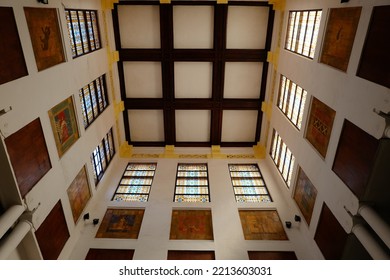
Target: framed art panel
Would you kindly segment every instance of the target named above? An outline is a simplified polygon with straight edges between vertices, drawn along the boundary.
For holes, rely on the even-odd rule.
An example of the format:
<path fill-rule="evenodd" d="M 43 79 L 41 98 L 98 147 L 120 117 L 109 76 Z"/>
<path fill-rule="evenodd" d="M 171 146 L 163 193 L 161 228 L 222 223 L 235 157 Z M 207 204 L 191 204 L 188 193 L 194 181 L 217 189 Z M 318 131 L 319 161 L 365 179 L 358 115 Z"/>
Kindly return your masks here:
<path fill-rule="evenodd" d="M 320 62 L 331 66 L 346 72 L 347 70 L 350 57 L 361 13 L 362 7 L 349 7 L 347 8 L 334 8 L 330 9 L 329 14 L 322 51 L 320 58 Z"/>
<path fill-rule="evenodd" d="M 170 239 L 179 240 L 177 239 L 196 240 L 214 240 L 213 234 L 212 219 L 211 210 L 173 210 L 172 215 L 170 235 Z"/>
<path fill-rule="evenodd" d="M 303 215 L 308 225 L 310 225 L 313 210 L 316 199 L 317 194 L 317 190 L 302 169 L 303 168 L 299 168 L 297 181 L 294 193 L 294 199 Z"/>
<path fill-rule="evenodd" d="M 65 57 L 62 38 L 58 20 L 57 9 L 53 8 L 38 8 L 24 7 L 25 14 L 36 61 L 38 72 L 63 62 L 65 62 Z"/>
<path fill-rule="evenodd" d="M 18 185 L 21 196 L 23 199 L 26 195 L 51 168 L 52 167 L 43 132 L 39 117 L 5 139 L 7 150 Z"/>
<path fill-rule="evenodd" d="M 69 187 L 67 191 L 68 196 L 73 216 L 74 222 L 76 223 L 88 202 L 91 197 L 90 187 L 85 166 L 84 166 L 77 175 Z"/>
<path fill-rule="evenodd" d="M 13 8 L 9 7 L 0 7 L 0 76 L 0 85 L 8 82 L 28 75 L 28 71 L 26 65 L 22 48 L 14 15 Z"/>
<path fill-rule="evenodd" d="M 367 33 L 365 42 L 361 56 L 357 74 L 357 76 L 386 87 L 390 89 L 390 76 L 389 72 L 390 56 L 389 48 L 390 50 L 390 5 L 385 6 L 377 6 L 373 8 L 370 25 Z"/>
<path fill-rule="evenodd" d="M 60 157 L 76 142 L 79 137 L 74 108 L 73 102 L 73 98 L 69 97 L 54 107 L 48 112 L 54 136 L 57 148 L 58 153 Z"/>
<path fill-rule="evenodd" d="M 334 110 L 316 98 L 312 96 L 311 111 L 310 109 L 309 119 L 306 132 L 306 138 L 320 154 L 325 159 L 327 151 L 331 135 L 334 120 L 336 113 Z"/>
<path fill-rule="evenodd" d="M 118 238 L 137 239 L 139 234 L 144 214 L 144 209 L 107 209 L 105 215 L 96 235 L 96 238 Z"/>

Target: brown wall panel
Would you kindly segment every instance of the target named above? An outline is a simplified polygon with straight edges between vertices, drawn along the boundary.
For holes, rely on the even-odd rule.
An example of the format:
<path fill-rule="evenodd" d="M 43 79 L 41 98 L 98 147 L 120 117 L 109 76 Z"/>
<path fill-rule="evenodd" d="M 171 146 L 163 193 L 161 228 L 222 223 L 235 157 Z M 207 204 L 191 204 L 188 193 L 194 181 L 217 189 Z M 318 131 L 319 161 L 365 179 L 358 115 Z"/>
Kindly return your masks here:
<path fill-rule="evenodd" d="M 5 141 L 10 159 L 16 178 L 22 198 L 31 190 L 34 186 L 51 168 L 51 164 L 42 129 L 39 117 L 38 118 L 33 121 L 18 131 L 6 138 Z"/>
<path fill-rule="evenodd" d="M 88 260 L 133 260 L 134 250 L 111 249 L 95 249 L 91 248 L 88 252 L 88 253 L 85 259 Z"/>
<path fill-rule="evenodd" d="M 282 251 L 248 251 L 248 255 L 250 260 L 297 260 L 297 258 L 294 252 Z"/>
<path fill-rule="evenodd" d="M 215 260 L 215 255 L 214 251 L 177 251 L 171 250 L 173 251 L 168 251 L 167 259 L 170 260 Z"/>
<path fill-rule="evenodd" d="M 324 257 L 326 259 L 336 260 L 341 259 L 347 239 L 347 234 L 336 218 L 324 202 L 320 216 L 319 221 L 316 232 L 314 238 Z"/>
<path fill-rule="evenodd" d="M 345 120 L 332 169 L 360 200 L 364 194 L 375 158 L 376 152 L 378 145 L 378 140 L 347 120 Z"/>
<path fill-rule="evenodd" d="M 70 236 L 64 214 L 62 206 L 60 199 L 40 226 L 35 233 L 42 255 L 45 260 L 56 260 L 61 252 L 65 244 Z"/>

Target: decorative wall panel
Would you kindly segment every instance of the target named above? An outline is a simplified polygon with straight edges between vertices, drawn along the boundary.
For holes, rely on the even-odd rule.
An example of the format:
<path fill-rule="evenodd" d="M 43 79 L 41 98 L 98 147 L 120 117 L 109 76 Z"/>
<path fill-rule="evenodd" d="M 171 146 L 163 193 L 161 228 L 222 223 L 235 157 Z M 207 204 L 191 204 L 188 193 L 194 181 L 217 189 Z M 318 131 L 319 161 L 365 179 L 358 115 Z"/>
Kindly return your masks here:
<path fill-rule="evenodd" d="M 108 209 L 107 210 L 100 226 L 96 235 L 96 238 L 120 238 L 137 239 L 138 237 L 143 218 L 144 213 L 144 209 L 116 209 Z"/>
<path fill-rule="evenodd" d="M 66 221 L 63 210 L 60 199 L 40 226 L 35 233 L 42 255 L 45 260 L 56 260 L 60 254 L 69 237 L 70 237 Z"/>
<path fill-rule="evenodd" d="M 133 260 L 134 250 L 114 249 L 96 249 L 90 248 L 92 249 L 89 249 L 88 253 L 85 259 L 88 260 Z"/>
<path fill-rule="evenodd" d="M 167 256 L 167 260 L 215 260 L 215 255 L 214 251 L 179 251 L 169 250 Z"/>
<path fill-rule="evenodd" d="M 343 71 L 347 71 L 349 61 L 360 17 L 362 7 L 351 7 L 347 8 L 334 8 L 330 9 L 321 56 L 320 58 L 320 62 L 327 64 Z"/>
<path fill-rule="evenodd" d="M 172 217 L 170 235 L 170 239 L 177 239 L 200 240 L 213 240 L 213 232 L 211 210 L 172 210 Z"/>
<path fill-rule="evenodd" d="M 35 8 L 25 7 L 24 9 L 35 57 L 38 70 L 39 71 L 43 70 L 63 62 L 65 62 L 65 55 L 63 49 L 63 43 L 60 30 L 57 12 L 57 9 L 53 8 Z"/>
<path fill-rule="evenodd" d="M 76 223 L 88 202 L 91 197 L 90 188 L 85 166 L 84 166 L 77 175 L 69 187 L 67 192 L 71 207 L 74 221 Z"/>
<path fill-rule="evenodd" d="M 5 139 L 5 142 L 12 166 L 22 198 L 33 188 L 36 184 L 51 168 L 51 164 L 39 117 L 33 121 Z"/>
<path fill-rule="evenodd" d="M 239 210 L 240 217 L 245 239 L 248 240 L 289 240 L 285 232 L 277 211 L 273 210 Z"/>
<path fill-rule="evenodd" d="M 308 225 L 310 225 L 310 223 L 317 194 L 317 190 L 316 189 L 310 180 L 301 168 L 299 170 L 298 177 L 294 193 L 294 199 L 302 213 Z"/>
<path fill-rule="evenodd" d="M 297 258 L 294 252 L 284 251 L 248 251 L 249 260 L 297 260 Z"/>
<path fill-rule="evenodd" d="M 8 82 L 22 77 L 28 75 L 28 73 L 18 32 L 13 10 L 13 8 L 9 7 L 0 7 L 0 76 L 0 85 Z"/>
<path fill-rule="evenodd" d="M 336 113 L 334 110 L 316 98 L 314 96 L 312 99 L 311 108 L 309 116 L 309 121 L 307 126 L 306 135 L 307 139 L 320 154 L 325 159 L 327 151 L 331 135 L 334 120 Z"/>

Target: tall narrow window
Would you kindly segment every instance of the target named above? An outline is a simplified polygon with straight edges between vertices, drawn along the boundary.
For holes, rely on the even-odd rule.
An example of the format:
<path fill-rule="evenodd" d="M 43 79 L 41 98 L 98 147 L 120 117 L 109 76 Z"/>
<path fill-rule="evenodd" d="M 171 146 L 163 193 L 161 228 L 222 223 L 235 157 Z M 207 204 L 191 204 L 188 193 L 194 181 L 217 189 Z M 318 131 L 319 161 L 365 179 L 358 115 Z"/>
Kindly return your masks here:
<path fill-rule="evenodd" d="M 306 100 L 307 92 L 299 86 L 287 78 L 285 76 L 281 75 L 280 87 L 278 103 L 278 107 L 296 127 L 300 130 L 301 128 L 303 112 Z"/>
<path fill-rule="evenodd" d="M 306 11 L 290 11 L 289 16 L 287 34 L 286 38 L 285 47 L 288 50 L 306 57 L 313 59 L 318 35 L 321 18 L 322 10 L 308 10 Z"/>
<path fill-rule="evenodd" d="M 104 110 L 108 105 L 108 101 L 106 89 L 105 79 L 105 75 L 103 75 L 79 90 L 79 95 L 81 103 L 84 125 L 84 127 L 87 128 Z"/>
<path fill-rule="evenodd" d="M 97 184 L 101 179 L 104 173 L 112 159 L 115 153 L 115 150 L 113 138 L 112 127 L 110 130 L 102 140 L 101 142 L 96 148 L 93 152 L 91 156 L 91 160 L 93 168 L 94 174 L 95 184 Z"/>
<path fill-rule="evenodd" d="M 209 189 L 207 164 L 178 164 L 176 180 L 175 192 L 174 197 L 174 202 L 209 202 L 210 200 Z"/>
<path fill-rule="evenodd" d="M 283 141 L 278 133 L 274 129 L 271 151 L 271 156 L 279 171 L 282 176 L 288 187 L 290 187 L 293 170 L 294 166 L 295 158 L 293 154 L 292 154 L 290 150 Z"/>
<path fill-rule="evenodd" d="M 100 36 L 98 26 L 97 15 L 97 11 L 91 10 L 75 10 L 67 9 L 65 11 L 69 36 L 71 45 L 72 53 L 73 58 L 86 54 L 101 48 Z"/>
<path fill-rule="evenodd" d="M 148 201 L 150 191 L 155 173 L 157 165 L 156 163 L 129 163 L 127 166 L 112 200 L 119 201 L 137 201 L 144 202 Z"/>
<path fill-rule="evenodd" d="M 272 200 L 260 171 L 257 164 L 230 164 L 228 165 L 232 183 L 235 196 L 237 202 L 272 202 Z"/>

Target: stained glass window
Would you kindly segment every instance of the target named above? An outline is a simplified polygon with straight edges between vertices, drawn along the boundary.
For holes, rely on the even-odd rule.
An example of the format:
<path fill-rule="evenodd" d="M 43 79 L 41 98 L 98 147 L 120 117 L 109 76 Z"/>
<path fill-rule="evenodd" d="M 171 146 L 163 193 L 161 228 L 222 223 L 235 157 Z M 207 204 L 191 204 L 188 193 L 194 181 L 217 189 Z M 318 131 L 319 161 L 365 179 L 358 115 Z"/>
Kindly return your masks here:
<path fill-rule="evenodd" d="M 294 167 L 295 159 L 294 155 L 292 154 L 290 150 L 287 146 L 283 141 L 278 133 L 274 129 L 273 136 L 272 145 L 270 154 L 279 171 L 282 176 L 288 187 L 290 187 L 291 183 L 291 179 Z"/>
<path fill-rule="evenodd" d="M 137 201 L 144 202 L 148 201 L 150 191 L 155 173 L 157 165 L 157 163 L 129 163 L 126 168 L 121 179 L 113 197 L 112 200 L 117 201 Z"/>
<path fill-rule="evenodd" d="M 263 178 L 257 164 L 229 164 L 228 166 L 235 196 L 237 202 L 272 202 L 272 200 Z"/>
<path fill-rule="evenodd" d="M 208 173 L 207 164 L 178 164 L 175 189 L 174 200 L 176 202 L 210 202 L 209 190 Z"/>
<path fill-rule="evenodd" d="M 67 23 L 68 33 L 70 40 L 72 53 L 72 57 L 74 58 L 101 48 L 100 37 L 98 26 L 97 17 L 97 11 L 91 10 L 73 10 L 67 9 L 65 11 Z"/>
<path fill-rule="evenodd" d="M 113 157 L 115 153 L 115 149 L 113 139 L 112 127 L 103 139 L 101 142 L 96 148 L 93 152 L 91 156 L 91 160 L 93 168 L 95 183 L 96 184 L 100 181 L 103 176 L 104 172 L 107 168 Z"/>
<path fill-rule="evenodd" d="M 304 107 L 305 105 L 307 92 L 299 86 L 287 78 L 285 76 L 281 75 L 280 87 L 278 103 L 279 108 L 296 127 L 300 130 L 301 128 Z"/>
<path fill-rule="evenodd" d="M 286 37 L 285 48 L 288 50 L 306 57 L 313 59 L 318 35 L 321 18 L 322 10 L 308 10 L 306 11 L 290 11 L 289 15 L 287 35 Z"/>
<path fill-rule="evenodd" d="M 84 125 L 85 129 L 101 114 L 108 105 L 108 100 L 106 90 L 105 75 L 98 78 L 81 89 L 80 88 L 79 94 L 82 110 Z"/>

